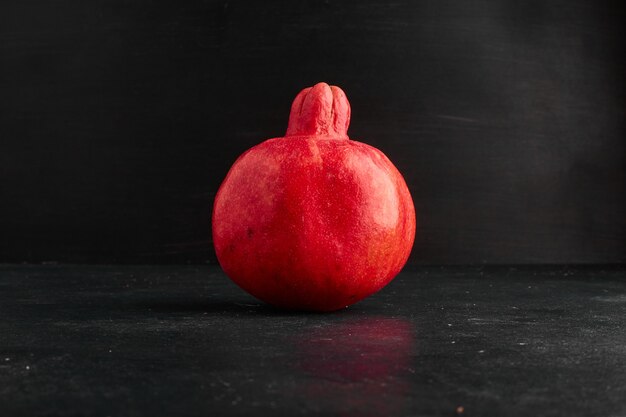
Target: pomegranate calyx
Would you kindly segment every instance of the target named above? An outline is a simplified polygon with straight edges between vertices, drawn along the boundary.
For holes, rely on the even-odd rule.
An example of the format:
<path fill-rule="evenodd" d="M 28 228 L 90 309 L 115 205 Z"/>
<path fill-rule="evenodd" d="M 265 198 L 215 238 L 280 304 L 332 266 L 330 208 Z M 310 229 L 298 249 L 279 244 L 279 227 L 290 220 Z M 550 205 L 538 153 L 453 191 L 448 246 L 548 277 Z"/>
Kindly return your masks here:
<path fill-rule="evenodd" d="M 312 87 L 306 88 L 297 95 L 292 104 L 286 136 L 318 136 L 327 139 L 348 139 L 347 132 L 350 120 L 350 105 L 345 93 L 338 87 L 321 82 Z"/>

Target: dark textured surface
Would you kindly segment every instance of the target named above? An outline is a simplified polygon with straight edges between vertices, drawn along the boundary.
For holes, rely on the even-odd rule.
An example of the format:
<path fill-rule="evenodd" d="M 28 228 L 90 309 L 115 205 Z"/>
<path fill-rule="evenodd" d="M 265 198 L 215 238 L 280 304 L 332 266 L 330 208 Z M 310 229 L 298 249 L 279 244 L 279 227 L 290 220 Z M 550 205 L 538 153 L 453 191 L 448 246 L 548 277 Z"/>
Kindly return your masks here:
<path fill-rule="evenodd" d="M 371 298 L 344 311 L 327 315 L 280 312 L 261 304 L 240 291 L 215 267 L 0 266 L 0 416 L 170 416 L 205 415 L 454 416 L 459 406 L 466 416 L 626 416 L 626 268 L 425 268 L 405 270 L 390 286 Z"/>
<path fill-rule="evenodd" d="M 291 102 L 300 89 L 322 80 L 344 87 L 352 104 L 353 119 L 349 135 L 382 149 L 403 173 L 415 199 L 420 226 L 411 263 L 577 263 L 626 262 L 625 40 L 623 2 L 578 0 L 380 1 L 294 1 L 25 0 L 0 3 L 0 262 L 175 263 L 216 261 L 210 245 L 210 208 L 218 185 L 237 156 L 261 140 L 284 134 Z"/>

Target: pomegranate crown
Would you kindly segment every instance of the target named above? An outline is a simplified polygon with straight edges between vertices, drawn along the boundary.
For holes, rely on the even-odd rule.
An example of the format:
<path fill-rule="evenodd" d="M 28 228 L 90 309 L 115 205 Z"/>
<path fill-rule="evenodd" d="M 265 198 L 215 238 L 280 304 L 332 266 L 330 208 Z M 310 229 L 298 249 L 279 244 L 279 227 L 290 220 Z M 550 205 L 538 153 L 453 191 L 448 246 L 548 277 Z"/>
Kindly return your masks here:
<path fill-rule="evenodd" d="M 306 88 L 297 95 L 292 104 L 286 136 L 321 136 L 327 139 L 348 139 L 347 132 L 350 120 L 350 105 L 344 92 L 338 86 L 330 86 L 323 81 L 312 87 Z"/>

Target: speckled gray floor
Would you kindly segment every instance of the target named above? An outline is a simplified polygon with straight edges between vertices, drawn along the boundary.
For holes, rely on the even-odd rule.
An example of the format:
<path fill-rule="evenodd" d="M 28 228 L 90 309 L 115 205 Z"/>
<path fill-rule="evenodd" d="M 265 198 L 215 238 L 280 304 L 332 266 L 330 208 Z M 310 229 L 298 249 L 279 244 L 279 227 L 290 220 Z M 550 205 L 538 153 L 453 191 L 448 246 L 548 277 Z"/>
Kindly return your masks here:
<path fill-rule="evenodd" d="M 264 305 L 242 292 L 216 266 L 4 266 L 0 266 L 0 415 L 103 416 L 339 415 L 344 416 L 566 416 L 626 416 L 626 271 L 625 267 L 409 268 L 380 293 L 348 309 L 332 314 L 309 314 L 278 311 Z"/>

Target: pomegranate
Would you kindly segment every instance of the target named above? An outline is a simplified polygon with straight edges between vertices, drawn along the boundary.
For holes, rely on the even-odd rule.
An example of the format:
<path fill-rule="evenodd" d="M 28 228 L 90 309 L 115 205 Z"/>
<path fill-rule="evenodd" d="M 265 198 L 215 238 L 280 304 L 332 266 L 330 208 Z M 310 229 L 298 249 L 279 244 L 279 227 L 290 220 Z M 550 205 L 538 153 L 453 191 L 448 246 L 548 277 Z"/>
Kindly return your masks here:
<path fill-rule="evenodd" d="M 214 202 L 212 221 L 213 240 L 219 263 L 228 276 L 239 286 L 262 301 L 281 308 L 317 311 L 332 311 L 346 307 L 380 290 L 398 274 L 408 259 L 415 236 L 415 211 L 409 191 L 401 174 L 383 153 L 374 147 L 349 139 L 347 133 L 350 117 L 350 106 L 346 96 L 340 88 L 322 82 L 300 92 L 293 101 L 286 137 L 269 139 L 248 150 L 236 160 L 219 189 Z"/>

